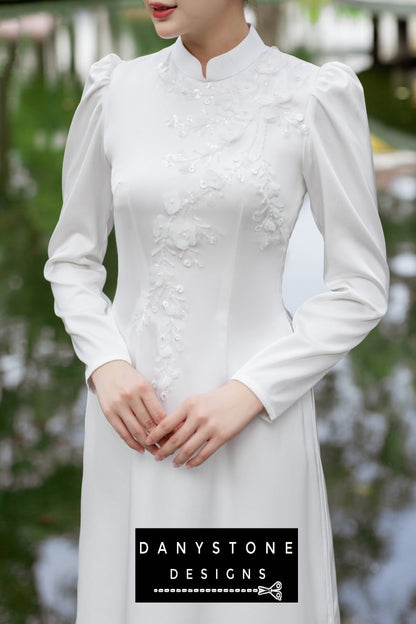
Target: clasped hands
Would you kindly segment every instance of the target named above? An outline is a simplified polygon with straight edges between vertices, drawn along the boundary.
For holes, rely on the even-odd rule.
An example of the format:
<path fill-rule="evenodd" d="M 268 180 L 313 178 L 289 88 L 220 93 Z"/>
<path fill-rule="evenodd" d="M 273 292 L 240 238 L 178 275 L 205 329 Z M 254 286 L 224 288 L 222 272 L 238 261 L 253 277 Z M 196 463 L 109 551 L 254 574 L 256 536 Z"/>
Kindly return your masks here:
<path fill-rule="evenodd" d="M 195 395 L 188 398 L 168 415 L 160 403 L 151 384 L 143 375 L 127 362 L 123 360 L 113 360 L 99 367 L 92 373 L 91 378 L 104 415 L 120 436 L 132 448 L 143 454 L 147 450 L 154 455 L 155 460 L 162 460 L 181 449 L 175 458 L 173 465 L 178 466 L 185 464 L 189 468 L 202 464 L 221 446 L 236 435 L 258 414 L 263 410 L 263 405 L 256 395 L 243 383 L 235 380 L 211 391 Z"/>

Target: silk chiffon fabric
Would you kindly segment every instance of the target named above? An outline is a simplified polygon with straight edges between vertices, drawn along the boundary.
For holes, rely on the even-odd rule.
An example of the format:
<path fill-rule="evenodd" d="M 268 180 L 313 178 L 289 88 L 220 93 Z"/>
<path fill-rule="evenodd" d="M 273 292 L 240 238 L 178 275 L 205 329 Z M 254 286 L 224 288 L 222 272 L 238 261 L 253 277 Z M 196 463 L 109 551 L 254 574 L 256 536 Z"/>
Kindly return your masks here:
<path fill-rule="evenodd" d="M 384 238 L 378 214 L 371 147 L 362 84 L 346 64 L 331 61 L 319 67 L 265 45 L 252 24 L 247 35 L 234 49 L 209 60 L 204 78 L 199 61 L 185 48 L 180 36 L 168 49 L 126 61 L 110 53 L 92 65 L 68 134 L 62 173 L 63 204 L 60 218 L 50 241 L 45 277 L 52 283 L 56 314 L 62 318 L 79 358 L 84 362 L 88 393 L 86 413 L 79 552 L 77 624 L 224 624 L 228 623 L 339 624 L 340 620 L 331 527 L 316 426 L 312 386 L 377 324 L 386 311 L 388 278 Z M 299 529 L 299 603 L 134 603 L 134 531 L 141 527 L 294 527 Z M 247 385 L 261 400 L 265 409 L 197 469 L 172 468 L 172 456 L 159 463 L 127 446 L 103 415 L 90 376 L 97 367 L 114 359 L 126 360 L 149 379 L 168 414 L 192 394 L 206 392 L 235 379 Z M 281 286 L 287 246 L 306 192 L 310 194 L 311 210 L 325 241 L 325 280 L 328 290 L 305 301 L 291 318 L 284 305 Z M 116 295 L 112 303 L 102 292 L 106 274 L 102 263 L 110 230 L 115 227 L 119 269 Z"/>

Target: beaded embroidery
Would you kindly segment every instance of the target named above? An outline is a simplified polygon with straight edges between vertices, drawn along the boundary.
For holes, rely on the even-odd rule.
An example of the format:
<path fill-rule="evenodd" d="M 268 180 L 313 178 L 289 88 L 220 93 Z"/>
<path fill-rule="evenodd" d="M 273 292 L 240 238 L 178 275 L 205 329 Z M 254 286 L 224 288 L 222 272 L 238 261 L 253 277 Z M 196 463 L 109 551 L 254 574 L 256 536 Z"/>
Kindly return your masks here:
<path fill-rule="evenodd" d="M 284 136 L 288 135 L 293 127 L 304 134 L 308 131 L 302 111 L 293 111 L 293 90 L 300 87 L 302 80 L 302 75 L 299 69 L 303 62 L 299 61 L 292 72 L 286 72 L 289 77 L 289 84 L 283 85 L 272 79 L 282 66 L 282 56 L 277 48 L 273 47 L 263 52 L 254 64 L 255 80 L 251 69 L 248 75 L 241 74 L 222 81 L 197 82 L 171 67 L 167 54 L 159 65 L 159 73 L 166 89 L 170 92 L 174 92 L 188 99 L 201 100 L 201 106 L 195 114 L 181 119 L 173 113 L 168 121 L 168 126 L 176 128 L 180 137 L 186 137 L 195 132 L 201 140 L 199 147 L 191 154 L 167 154 L 164 161 L 165 165 L 177 165 L 180 172 L 194 172 L 199 164 L 238 140 L 242 136 L 249 125 L 256 121 L 258 126 L 261 119 L 279 128 Z M 260 200 L 260 207 L 252 213 L 252 219 L 256 222 L 255 230 L 263 233 L 259 249 L 264 250 L 269 244 L 281 241 L 284 222 L 284 205 L 279 196 L 279 187 L 274 181 L 271 166 L 252 150 L 235 161 L 234 172 L 228 171 L 227 180 L 232 175 L 241 177 L 241 172 L 245 171 L 257 177 Z"/>
<path fill-rule="evenodd" d="M 178 174 L 194 175 L 184 182 L 184 187 L 190 190 L 179 193 L 174 192 L 163 197 L 164 212 L 156 215 L 153 227 L 155 262 L 151 270 L 150 286 L 145 299 L 142 323 L 155 323 L 158 339 L 157 352 L 152 383 L 163 402 L 180 371 L 177 366 L 177 357 L 182 348 L 183 334 L 188 312 L 184 287 L 176 278 L 178 263 L 191 270 L 202 267 L 201 254 L 204 245 L 216 243 L 219 233 L 198 217 L 198 206 L 202 199 L 207 206 L 217 196 L 223 196 L 223 187 L 234 179 L 242 183 L 249 176 L 257 189 L 258 205 L 252 214 L 255 231 L 259 233 L 259 246 L 261 250 L 284 238 L 284 204 L 281 199 L 279 185 L 275 182 L 271 165 L 265 161 L 262 150 L 267 124 L 274 124 L 285 137 L 293 128 L 301 132 L 307 132 L 302 112 L 293 110 L 292 93 L 301 83 L 301 74 L 295 71 L 293 84 L 282 86 L 273 78 L 281 67 L 282 57 L 277 48 L 268 48 L 254 63 L 254 68 L 226 80 L 201 82 L 182 74 L 171 61 L 167 49 L 159 66 L 159 74 L 165 89 L 189 100 L 200 100 L 200 105 L 193 113 L 182 118 L 173 112 L 167 120 L 168 127 L 175 130 L 180 138 L 198 135 L 190 152 L 167 153 L 163 160 L 164 167 L 176 167 Z M 255 123 L 254 143 L 248 151 L 233 147 L 235 143 L 246 134 L 247 127 Z M 218 169 L 218 153 L 222 153 L 221 169 Z M 204 173 L 202 178 L 197 177 L 199 167 Z"/>
<path fill-rule="evenodd" d="M 199 257 L 201 244 L 215 244 L 217 235 L 209 224 L 204 223 L 195 213 L 194 206 L 202 195 L 211 192 L 208 185 L 200 189 L 199 193 L 193 192 L 167 194 L 162 198 L 165 212 L 156 216 L 153 224 L 154 248 L 151 255 L 157 258 L 151 269 L 150 280 L 150 287 L 145 296 L 143 313 L 136 316 L 136 323 L 147 325 L 151 322 L 156 326 L 157 352 L 152 385 L 159 395 L 163 402 L 173 381 L 180 374 L 175 364 L 177 355 L 182 349 L 183 330 L 188 310 L 184 295 L 184 286 L 176 280 L 176 266 L 178 261 L 188 269 L 204 267 Z"/>

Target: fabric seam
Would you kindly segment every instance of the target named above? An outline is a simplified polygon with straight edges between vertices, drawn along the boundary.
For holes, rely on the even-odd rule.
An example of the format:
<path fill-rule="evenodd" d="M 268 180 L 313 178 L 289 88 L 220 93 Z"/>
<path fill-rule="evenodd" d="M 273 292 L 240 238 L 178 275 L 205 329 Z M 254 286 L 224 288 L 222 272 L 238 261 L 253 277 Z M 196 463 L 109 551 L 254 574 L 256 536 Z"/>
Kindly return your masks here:
<path fill-rule="evenodd" d="M 329 590 L 332 588 L 332 584 L 330 580 L 330 569 L 331 563 L 329 555 L 329 545 L 328 520 L 324 510 L 325 497 L 323 490 L 323 483 L 322 479 L 324 478 L 323 471 L 322 462 L 319 462 L 316 441 L 315 432 L 313 432 L 313 444 L 315 464 L 315 468 L 318 479 L 320 502 L 320 509 L 322 533 L 322 537 L 325 550 L 325 557 L 326 561 L 325 572 L 325 579 L 327 602 L 328 624 L 334 624 L 333 613 L 333 609 L 331 609 L 331 600 L 332 592 Z M 313 392 L 313 388 L 309 392 L 316 423 L 316 410 Z"/>
<path fill-rule="evenodd" d="M 322 67 L 320 67 L 316 73 L 315 80 L 310 92 L 308 100 L 305 111 L 305 124 L 308 125 L 308 119 L 312 114 L 311 110 L 314 102 L 316 102 L 316 97 L 314 92 Z M 307 186 L 304 174 L 305 162 L 305 158 L 306 142 L 309 137 L 310 132 L 305 135 L 302 136 L 302 141 L 301 164 L 302 176 L 306 190 L 307 190 Z"/>

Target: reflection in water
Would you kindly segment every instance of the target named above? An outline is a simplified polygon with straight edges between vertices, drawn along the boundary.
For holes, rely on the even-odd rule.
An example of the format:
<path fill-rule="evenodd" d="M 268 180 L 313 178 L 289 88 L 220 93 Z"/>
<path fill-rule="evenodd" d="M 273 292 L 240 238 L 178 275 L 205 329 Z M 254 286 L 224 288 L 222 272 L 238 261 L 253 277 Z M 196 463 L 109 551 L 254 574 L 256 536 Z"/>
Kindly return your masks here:
<path fill-rule="evenodd" d="M 389 301 L 389 306 L 386 314 L 383 320 L 383 326 L 386 330 L 387 335 L 391 337 L 398 337 L 406 335 L 408 332 L 408 319 L 410 311 L 411 295 L 410 289 L 403 282 L 395 282 L 390 286 Z"/>
<path fill-rule="evenodd" d="M 403 252 L 398 254 L 391 259 L 390 266 L 392 271 L 397 275 L 403 277 L 416 277 L 416 254 L 409 251 L 407 252 Z"/>
<path fill-rule="evenodd" d="M 61 537 L 53 537 L 46 540 L 38 548 L 37 560 L 34 569 L 37 590 L 42 599 L 44 609 L 43 620 L 44 624 L 48 624 L 49 621 L 56 623 L 57 617 L 61 618 L 62 623 L 74 620 L 75 616 L 76 583 L 77 579 L 78 553 L 76 541 Z"/>
<path fill-rule="evenodd" d="M 76 359 L 61 322 L 54 316 L 52 296 L 42 274 L 46 253 L 46 245 L 60 209 L 62 156 L 68 128 L 91 62 L 113 50 L 125 59 L 151 52 L 171 43 L 159 39 L 140 8 L 75 10 L 63 2 L 55 3 L 42 28 L 37 17 L 37 38 L 22 38 L 18 46 L 9 27 L 7 38 L 0 39 L 1 123 L 0 176 L 0 295 L 0 549 L 0 624 L 73 623 L 85 396 L 82 366 Z M 318 385 L 316 395 L 322 453 L 332 516 L 337 567 L 344 624 L 415 623 L 416 575 L 413 568 L 416 518 L 415 475 L 416 471 L 415 356 L 416 317 L 412 304 L 416 289 L 416 159 L 403 123 L 397 131 L 385 126 L 385 140 L 408 150 L 400 155 L 393 151 L 376 158 L 380 208 L 386 233 L 392 276 L 389 311 L 378 328 Z M 307 297 L 325 288 L 322 279 L 322 241 L 305 202 L 288 254 L 284 286 L 285 301 L 291 312 Z M 112 237 L 106 259 L 108 273 L 107 294 L 113 294 L 115 283 L 114 241 Z M 378 116 L 371 72 L 367 72 L 369 112 Z M 36 24 L 27 20 L 18 27 L 27 33 Z"/>
<path fill-rule="evenodd" d="M 414 177 L 406 176 L 401 176 L 393 179 L 389 186 L 389 190 L 392 195 L 397 198 L 404 201 L 408 202 L 412 202 L 416 200 L 416 180 Z"/>
<path fill-rule="evenodd" d="M 391 510 L 386 512 L 382 515 L 378 524 L 378 530 L 389 544 L 389 552 L 387 560 L 381 564 L 376 564 L 363 592 L 357 579 L 344 582 L 342 589 L 342 598 L 352 606 L 355 613 L 372 613 L 368 618 L 353 621 L 366 623 L 389 624 L 395 623 L 416 624 L 416 612 L 415 608 L 416 588 L 414 565 L 416 554 L 416 533 L 415 529 L 416 503 L 405 509 L 398 512 Z M 416 489 L 412 495 L 415 500 Z"/>

